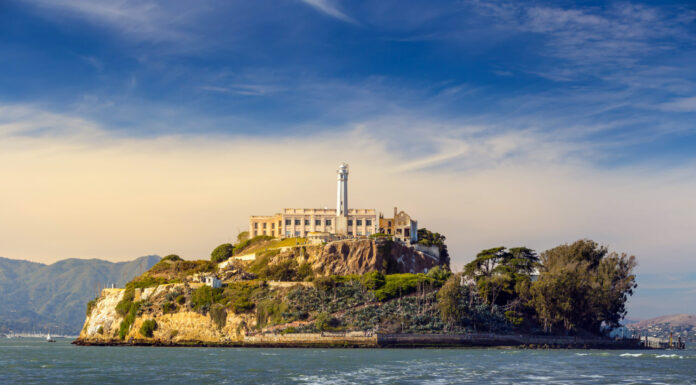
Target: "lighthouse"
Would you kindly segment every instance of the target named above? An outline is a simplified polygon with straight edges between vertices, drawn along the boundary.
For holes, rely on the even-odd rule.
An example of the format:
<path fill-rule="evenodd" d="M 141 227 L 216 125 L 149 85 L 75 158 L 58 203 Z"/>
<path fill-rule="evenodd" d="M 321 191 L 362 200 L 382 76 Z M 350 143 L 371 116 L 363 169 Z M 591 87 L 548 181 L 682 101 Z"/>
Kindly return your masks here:
<path fill-rule="evenodd" d="M 337 206 L 336 213 L 337 217 L 344 217 L 348 215 L 348 175 L 349 171 L 347 163 L 344 162 L 339 165 L 337 172 Z"/>
<path fill-rule="evenodd" d="M 348 189 L 347 185 L 348 181 L 348 175 L 349 171 L 347 163 L 342 162 L 337 170 L 337 204 L 335 222 L 335 234 L 343 235 L 344 236 L 348 235 L 349 230 L 348 213 Z"/>

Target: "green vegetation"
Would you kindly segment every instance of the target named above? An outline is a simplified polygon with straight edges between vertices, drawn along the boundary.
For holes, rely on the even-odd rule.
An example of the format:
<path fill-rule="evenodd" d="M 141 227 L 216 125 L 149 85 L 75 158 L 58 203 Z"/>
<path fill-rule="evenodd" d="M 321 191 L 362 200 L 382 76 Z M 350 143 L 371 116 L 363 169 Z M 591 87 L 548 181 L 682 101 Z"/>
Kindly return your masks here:
<path fill-rule="evenodd" d="M 153 337 L 153 333 L 158 327 L 157 322 L 154 320 L 151 319 L 143 321 L 143 322 L 139 331 L 142 336 L 150 338 Z"/>
<path fill-rule="evenodd" d="M 179 257 L 180 256 L 174 254 L 170 254 L 161 259 L 161 261 L 170 261 L 174 262 L 178 261 L 182 261 L 183 259 Z"/>
<path fill-rule="evenodd" d="M 325 312 L 321 312 L 316 316 L 314 324 L 316 329 L 320 331 L 329 331 L 336 330 L 340 324 L 340 320 L 331 316 L 331 315 Z"/>
<path fill-rule="evenodd" d="M 432 289 L 442 284 L 440 282 L 424 274 L 394 274 L 386 275 L 384 285 L 374 290 L 375 297 L 381 302 L 413 293 L 420 287 L 427 287 Z"/>
<path fill-rule="evenodd" d="M 102 335 L 104 334 L 104 330 L 103 326 L 100 326 L 97 331 L 98 334 Z"/>
<path fill-rule="evenodd" d="M 134 322 L 141 304 L 140 302 L 129 302 L 129 308 L 127 312 L 124 317 L 124 320 L 120 323 L 119 332 L 119 336 L 122 341 L 126 336 L 130 330 L 130 328 Z"/>
<path fill-rule="evenodd" d="M 86 316 L 90 316 L 91 313 L 99 298 L 99 296 L 91 300 L 87 303 Z"/>
<path fill-rule="evenodd" d="M 164 314 L 176 312 L 177 308 L 177 305 L 171 302 L 166 302 L 162 304 L 162 311 Z"/>
<path fill-rule="evenodd" d="M 207 313 L 213 303 L 219 302 L 222 298 L 223 288 L 213 288 L 207 285 L 203 285 L 197 289 L 192 292 L 191 297 L 191 305 L 194 310 L 199 312 L 203 314 Z"/>
<path fill-rule="evenodd" d="M 538 280 L 526 286 L 524 295 L 542 323 L 546 331 L 550 331 L 554 327 L 561 327 L 568 332 L 579 329 L 598 331 L 603 322 L 616 327 L 626 313 L 625 305 L 636 286 L 633 270 L 636 265 L 635 257 L 624 254 L 609 253 L 608 249 L 590 240 L 580 240 L 570 245 L 560 245 L 541 254 L 542 269 Z"/>
<path fill-rule="evenodd" d="M 379 270 L 360 275 L 316 276 L 309 262 L 298 263 L 298 259 L 269 246 L 280 243 L 265 236 L 241 240 L 247 251 L 256 247 L 256 260 L 230 268 L 234 275 L 239 266 L 258 277 L 252 280 L 228 281 L 222 289 L 203 285 L 193 289 L 188 284 L 177 286 L 142 303 L 135 301 L 137 290 L 177 281 L 184 274 L 215 269 L 214 261 L 184 261 L 171 258 L 161 261 L 145 274 L 128 283 L 116 310 L 123 318 L 117 334 L 125 340 L 138 314 L 172 313 L 183 307 L 210 316 L 217 328 L 224 329 L 230 312 L 256 318 L 255 324 L 247 319 L 237 326 L 237 330 L 262 329 L 285 333 L 348 330 L 378 330 L 388 333 L 460 333 L 468 331 L 515 332 L 537 333 L 541 332 L 572 333 L 583 331 L 598 333 L 601 324 L 616 325 L 626 313 L 625 303 L 635 288 L 635 257 L 613 253 L 589 240 L 559 246 L 538 255 L 527 247 L 510 248 L 498 247 L 482 250 L 459 274 L 453 274 L 446 265 L 434 267 L 425 274 L 393 274 L 397 266 L 393 255 L 395 242 L 383 236 L 376 240 L 377 247 L 381 248 L 384 263 Z M 421 244 L 444 247 L 444 236 L 421 229 L 419 233 Z M 225 243 L 213 251 L 212 259 L 227 257 L 237 247 Z M 293 286 L 266 284 L 267 280 L 299 282 Z M 145 336 L 155 330 L 148 327 L 139 331 Z M 248 278 L 249 274 L 241 274 L 232 279 Z M 89 302 L 88 313 L 95 304 Z M 312 281 L 312 286 L 299 281 Z"/>
<path fill-rule="evenodd" d="M 490 304 L 504 305 L 517 299 L 520 295 L 520 290 L 530 282 L 530 274 L 539 264 L 539 259 L 534 251 L 525 247 L 519 247 L 508 250 L 503 246 L 485 250 L 477 254 L 476 258 L 465 266 L 464 271 L 465 275 L 475 280 L 478 287 L 479 294 Z"/>
<path fill-rule="evenodd" d="M 219 329 L 223 328 L 226 323 L 227 312 L 225 306 L 217 303 L 210 306 L 210 316 L 211 318 Z"/>
<path fill-rule="evenodd" d="M 289 321 L 284 317 L 284 313 L 287 313 L 289 308 L 287 304 L 277 299 L 266 299 L 257 304 L 257 314 L 256 318 L 257 322 L 257 328 L 261 328 L 266 326 L 284 323 Z"/>
<path fill-rule="evenodd" d="M 224 261 L 228 259 L 233 256 L 234 252 L 234 247 L 231 243 L 226 243 L 220 245 L 213 250 L 211 254 L 211 261 L 215 263 L 219 263 Z"/>
<path fill-rule="evenodd" d="M 425 228 L 420 228 L 422 229 L 418 229 L 418 243 L 427 246 L 437 246 L 439 251 L 440 259 L 440 264 L 449 268 L 450 263 L 450 259 L 447 247 L 445 243 L 446 237 L 439 233 L 434 233 Z"/>
<path fill-rule="evenodd" d="M 152 267 L 149 271 L 137 279 L 143 279 L 143 277 L 150 277 L 149 279 L 156 279 L 160 281 L 154 282 L 149 286 L 156 286 L 157 284 L 174 283 L 180 282 L 184 278 L 197 273 L 211 272 L 215 270 L 217 266 L 215 262 L 200 260 L 195 261 L 181 260 L 165 260 L 163 259 Z"/>

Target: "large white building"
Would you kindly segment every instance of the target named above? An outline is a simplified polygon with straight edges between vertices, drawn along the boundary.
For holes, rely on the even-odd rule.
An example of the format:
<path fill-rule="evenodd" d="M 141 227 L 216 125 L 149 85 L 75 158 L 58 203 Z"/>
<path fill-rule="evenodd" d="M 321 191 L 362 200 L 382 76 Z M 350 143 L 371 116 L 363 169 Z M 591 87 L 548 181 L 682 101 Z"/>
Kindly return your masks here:
<path fill-rule="evenodd" d="M 280 213 L 270 216 L 251 216 L 249 222 L 249 233 L 250 237 L 265 235 L 279 238 L 306 237 L 312 233 L 325 233 L 340 237 L 363 237 L 379 232 L 383 232 L 405 241 L 417 242 L 417 222 L 408 217 L 407 220 L 396 220 L 385 218 L 374 209 L 351 209 L 348 205 L 348 181 L 349 167 L 344 161 L 337 170 L 337 204 L 336 209 L 320 208 L 286 208 Z M 381 223 L 389 223 L 390 226 L 381 226 Z M 406 214 L 402 212 L 402 217 Z"/>

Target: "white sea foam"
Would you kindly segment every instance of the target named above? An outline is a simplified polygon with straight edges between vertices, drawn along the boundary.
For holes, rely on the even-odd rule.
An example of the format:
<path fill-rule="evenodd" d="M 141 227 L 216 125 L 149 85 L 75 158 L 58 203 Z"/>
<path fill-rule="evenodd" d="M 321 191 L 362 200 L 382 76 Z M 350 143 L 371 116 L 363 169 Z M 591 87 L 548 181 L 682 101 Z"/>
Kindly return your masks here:
<path fill-rule="evenodd" d="M 623 357 L 639 357 L 643 356 L 643 353 L 624 353 L 619 356 Z"/>

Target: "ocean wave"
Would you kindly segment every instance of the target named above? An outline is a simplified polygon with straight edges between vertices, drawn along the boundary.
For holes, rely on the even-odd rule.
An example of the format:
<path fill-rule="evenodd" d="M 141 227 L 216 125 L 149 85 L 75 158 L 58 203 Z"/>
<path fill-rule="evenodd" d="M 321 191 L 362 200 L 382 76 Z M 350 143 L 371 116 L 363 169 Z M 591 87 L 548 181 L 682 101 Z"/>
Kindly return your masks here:
<path fill-rule="evenodd" d="M 643 353 L 624 353 L 619 355 L 622 357 L 639 357 L 643 356 Z"/>

